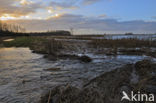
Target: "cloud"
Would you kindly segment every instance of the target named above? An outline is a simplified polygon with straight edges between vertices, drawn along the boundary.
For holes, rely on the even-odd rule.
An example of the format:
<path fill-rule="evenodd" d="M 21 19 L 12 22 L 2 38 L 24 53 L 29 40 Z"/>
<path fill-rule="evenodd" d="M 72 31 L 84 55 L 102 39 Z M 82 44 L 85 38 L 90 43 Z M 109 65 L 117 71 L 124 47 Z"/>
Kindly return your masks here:
<path fill-rule="evenodd" d="M 33 3 L 32 1 L 26 0 L 20 0 L 20 4 L 23 5 L 29 5 Z"/>
<path fill-rule="evenodd" d="M 68 9 L 77 8 L 79 8 L 73 4 L 75 4 L 74 0 L 73 2 L 56 2 L 52 1 L 51 3 L 50 1 L 50 6 L 54 8 Z"/>
<path fill-rule="evenodd" d="M 156 31 L 156 21 L 142 21 L 144 20 L 119 21 L 116 19 L 109 19 L 106 14 L 103 14 L 96 17 L 86 17 L 82 15 L 65 14 L 72 11 L 71 10 L 88 5 L 93 4 L 103 0 L 67 0 L 62 0 L 54 1 L 45 2 L 42 0 L 0 0 L 0 17 L 2 17 L 6 20 L 6 17 L 14 19 L 15 20 L 10 20 L 5 22 L 14 23 L 24 26 L 28 31 L 43 31 L 51 29 L 52 30 L 68 30 L 72 27 L 78 33 L 82 32 L 83 33 L 88 33 L 99 32 L 99 31 L 103 33 L 123 33 L 127 32 L 142 33 L 146 33 L 144 32 L 151 33 L 155 33 Z M 23 17 L 22 19 L 18 20 L 13 18 L 15 17 Z M 29 20 L 28 20 L 24 18 L 30 17 Z M 156 17 L 151 17 L 155 20 Z M 40 20 L 36 18 L 41 18 Z M 108 0 L 106 1 L 110 1 L 112 0 Z M 49 18 L 47 19 L 44 18 Z"/>
<path fill-rule="evenodd" d="M 41 8 L 43 7 L 39 4 L 41 3 L 33 3 L 27 0 L 0 0 L 0 16 L 4 16 L 2 15 L 7 14 L 14 17 L 24 16 L 32 13 L 35 13 L 37 9 Z"/>
<path fill-rule="evenodd" d="M 108 16 L 106 14 L 102 14 L 97 17 L 101 18 L 106 18 Z"/>
<path fill-rule="evenodd" d="M 45 20 L 19 20 L 15 21 L 11 20 L 8 22 L 12 23 L 16 23 L 21 25 L 25 27 L 29 31 L 37 31 L 54 30 L 69 30 L 72 26 L 76 32 L 77 33 L 95 33 L 96 30 L 96 32 L 107 33 L 123 33 L 127 32 L 140 33 L 155 33 L 156 31 L 156 22 L 148 22 L 140 20 L 141 21 L 123 21 L 121 22 L 115 19 L 103 19 L 96 17 L 98 18 L 88 18 L 81 15 L 65 14 L 57 18 L 52 18 Z"/>
<path fill-rule="evenodd" d="M 76 6 L 77 0 L 69 0 L 68 2 L 63 0 L 61 1 L 63 2 L 59 2 L 51 1 L 46 9 L 47 9 L 48 13 L 54 15 L 58 14 L 61 15 L 65 13 L 68 13 L 72 11 L 70 10 L 74 10 L 79 8 L 79 7 L 77 4 Z M 49 18 L 48 16 L 47 18 Z"/>
<path fill-rule="evenodd" d="M 61 1 L 63 2 L 58 2 L 52 1 L 50 2 L 48 7 L 47 8 L 49 13 L 59 12 L 62 11 L 66 12 L 68 10 L 66 9 L 71 10 L 75 9 L 80 8 L 74 4 L 78 1 L 72 0 L 67 1 L 69 2 L 64 1 L 66 2 Z"/>
<path fill-rule="evenodd" d="M 153 16 L 150 18 L 155 19 L 156 19 L 156 16 Z"/>
<path fill-rule="evenodd" d="M 83 0 L 83 2 L 81 2 L 85 5 L 88 5 L 93 4 L 102 0 Z"/>

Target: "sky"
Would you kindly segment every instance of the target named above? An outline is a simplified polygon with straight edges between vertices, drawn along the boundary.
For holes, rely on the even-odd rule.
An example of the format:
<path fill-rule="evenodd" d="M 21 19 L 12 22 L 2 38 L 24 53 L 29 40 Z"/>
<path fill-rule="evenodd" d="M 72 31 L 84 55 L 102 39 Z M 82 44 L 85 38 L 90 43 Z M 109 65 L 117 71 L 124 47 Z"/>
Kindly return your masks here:
<path fill-rule="evenodd" d="M 21 25 L 21 26 L 25 27 L 28 32 L 40 32 L 50 30 L 70 30 L 71 28 L 74 30 L 74 34 L 98 34 L 111 33 L 116 34 L 129 32 L 138 33 L 156 33 L 156 0 L 0 0 L 0 19 L 1 21 L 13 24 Z"/>

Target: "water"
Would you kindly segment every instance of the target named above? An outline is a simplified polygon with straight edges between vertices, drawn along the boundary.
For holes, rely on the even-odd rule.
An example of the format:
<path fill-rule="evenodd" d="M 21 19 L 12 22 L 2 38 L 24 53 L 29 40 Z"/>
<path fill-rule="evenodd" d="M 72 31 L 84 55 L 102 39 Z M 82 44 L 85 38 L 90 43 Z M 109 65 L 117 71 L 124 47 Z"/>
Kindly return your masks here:
<path fill-rule="evenodd" d="M 47 61 L 49 60 L 43 58 L 43 55 L 36 54 L 32 53 L 30 49 L 28 48 L 0 48 L 0 103 L 38 103 L 43 92 L 58 85 L 68 83 L 75 86 L 80 87 L 84 84 L 89 80 L 105 72 L 111 71 L 117 67 L 120 67 L 128 63 L 131 63 L 135 61 L 140 60 L 145 58 L 144 56 L 140 57 L 134 56 L 136 57 L 125 56 L 109 57 L 100 55 L 86 54 L 89 56 L 93 58 L 93 62 L 89 63 L 83 63 L 77 60 L 69 60 Z M 46 71 L 43 69 L 47 69 L 48 68 L 60 68 L 60 70 L 56 71 Z"/>
<path fill-rule="evenodd" d="M 110 39 L 120 39 L 133 38 L 144 40 L 156 40 L 156 34 L 148 34 L 150 35 L 146 34 L 147 35 L 143 34 L 139 34 L 129 35 L 119 35 L 115 34 L 117 35 L 107 35 L 103 37 L 95 37 L 98 39 L 105 39 L 103 38 Z"/>
<path fill-rule="evenodd" d="M 5 42 L 13 41 L 15 39 L 5 39 L 7 40 L 2 40 Z"/>

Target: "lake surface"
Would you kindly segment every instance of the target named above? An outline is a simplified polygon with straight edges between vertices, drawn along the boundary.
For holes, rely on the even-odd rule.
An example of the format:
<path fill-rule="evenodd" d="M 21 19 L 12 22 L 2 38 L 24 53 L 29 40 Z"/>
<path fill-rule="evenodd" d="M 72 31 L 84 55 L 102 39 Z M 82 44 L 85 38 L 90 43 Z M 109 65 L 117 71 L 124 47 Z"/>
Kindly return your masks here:
<path fill-rule="evenodd" d="M 38 103 L 39 100 L 42 94 L 49 89 L 61 84 L 66 84 L 68 83 L 75 86 L 80 87 L 84 84 L 89 80 L 105 72 L 111 71 L 112 70 L 118 67 L 120 67 L 126 64 L 135 62 L 139 60 L 141 60 L 145 58 L 149 58 L 151 57 L 143 56 L 132 56 L 120 55 L 115 57 L 89 54 L 86 54 L 92 58 L 93 58 L 93 62 L 89 63 L 83 63 L 77 60 L 69 60 L 47 61 L 49 60 L 43 58 L 43 55 L 32 53 L 30 49 L 28 48 L 0 48 L 0 103 Z M 44 70 L 49 68 L 60 68 L 60 70 L 54 71 L 46 71 Z"/>
<path fill-rule="evenodd" d="M 105 38 L 110 39 L 120 39 L 133 38 L 147 40 L 156 40 L 156 34 L 145 34 L 147 35 L 143 34 L 139 34 L 129 35 L 121 35 L 115 34 L 117 35 L 106 35 L 103 37 L 95 37 L 101 39 Z"/>

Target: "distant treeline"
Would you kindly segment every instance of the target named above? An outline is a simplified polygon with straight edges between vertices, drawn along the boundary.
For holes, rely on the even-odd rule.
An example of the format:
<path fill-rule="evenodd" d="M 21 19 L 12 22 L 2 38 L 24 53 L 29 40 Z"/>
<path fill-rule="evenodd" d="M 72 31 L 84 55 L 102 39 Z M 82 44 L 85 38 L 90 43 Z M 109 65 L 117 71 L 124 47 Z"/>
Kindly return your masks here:
<path fill-rule="evenodd" d="M 61 36 L 69 36 L 72 34 L 68 31 L 58 30 L 59 31 L 54 31 L 40 32 L 32 32 L 30 33 L 26 32 L 25 28 L 18 25 L 4 23 L 3 24 L 0 20 L 0 36 L 58 36 L 56 35 Z"/>
<path fill-rule="evenodd" d="M 0 32 L 13 33 L 24 33 L 26 31 L 25 28 L 19 25 L 11 24 L 4 23 L 0 21 Z"/>
<path fill-rule="evenodd" d="M 24 33 L 25 35 L 34 36 L 70 36 L 72 34 L 68 31 L 60 30 L 56 31 L 52 31 L 42 32 L 36 32 L 28 33 Z"/>
<path fill-rule="evenodd" d="M 46 32 L 41 32 L 27 33 L 20 33 L 10 32 L 6 32 L 2 31 L 1 33 L 0 31 L 0 36 L 70 36 L 71 35 L 69 31 L 60 31 Z"/>

